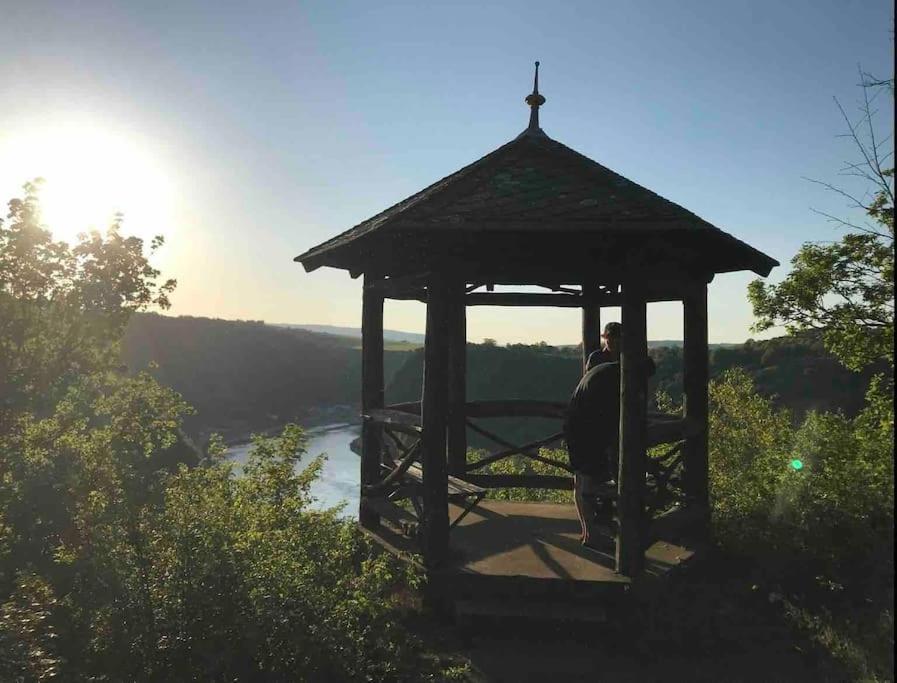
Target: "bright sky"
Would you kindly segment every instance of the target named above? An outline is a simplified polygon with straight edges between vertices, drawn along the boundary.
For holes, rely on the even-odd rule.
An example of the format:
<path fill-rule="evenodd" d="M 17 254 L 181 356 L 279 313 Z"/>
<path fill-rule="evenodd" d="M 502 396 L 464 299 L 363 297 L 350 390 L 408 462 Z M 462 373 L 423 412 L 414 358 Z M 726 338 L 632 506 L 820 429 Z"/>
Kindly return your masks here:
<path fill-rule="evenodd" d="M 340 2 L 47 2 L 28 0 L 4 8 L 0 37 L 0 199 L 17 196 L 22 182 L 39 175 L 46 178 L 47 223 L 66 238 L 123 210 L 127 233 L 167 236 L 158 264 L 179 282 L 171 313 L 284 322 L 360 325 L 360 282 L 343 271 L 323 269 L 307 275 L 291 258 L 500 146 L 526 127 L 533 60 L 541 59 L 542 127 L 550 136 L 707 219 L 784 263 L 771 277 L 781 278 L 800 243 L 839 235 L 810 207 L 845 214 L 844 202 L 802 178 L 838 181 L 837 172 L 852 155 L 833 95 L 853 114 L 860 94 L 856 65 L 883 78 L 893 74 L 893 8 L 889 0 L 731 2 Z M 579 337 L 576 311 L 472 309 L 467 323 L 470 340 L 575 342 Z M 752 274 L 719 275 L 710 287 L 710 341 L 739 342 L 751 336 L 746 287 Z M 680 305 L 649 306 L 649 338 L 682 338 Z M 387 303 L 387 328 L 423 331 L 423 305 Z M 880 123 L 890 129 L 893 103 L 882 97 Z"/>

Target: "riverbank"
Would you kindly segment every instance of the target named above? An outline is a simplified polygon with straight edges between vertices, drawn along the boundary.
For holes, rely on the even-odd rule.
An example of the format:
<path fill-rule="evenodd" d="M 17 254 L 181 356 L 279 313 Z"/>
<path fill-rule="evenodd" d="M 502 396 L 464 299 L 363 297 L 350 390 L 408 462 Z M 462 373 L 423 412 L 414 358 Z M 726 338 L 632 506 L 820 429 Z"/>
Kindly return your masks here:
<path fill-rule="evenodd" d="M 316 406 L 302 412 L 292 419 L 272 419 L 252 424 L 241 421 L 205 430 L 198 435 L 197 442 L 206 445 L 212 434 L 218 434 L 228 448 L 250 443 L 252 435 L 277 436 L 288 423 L 298 424 L 307 431 L 333 425 L 361 425 L 360 407 L 348 404 L 326 406 Z"/>

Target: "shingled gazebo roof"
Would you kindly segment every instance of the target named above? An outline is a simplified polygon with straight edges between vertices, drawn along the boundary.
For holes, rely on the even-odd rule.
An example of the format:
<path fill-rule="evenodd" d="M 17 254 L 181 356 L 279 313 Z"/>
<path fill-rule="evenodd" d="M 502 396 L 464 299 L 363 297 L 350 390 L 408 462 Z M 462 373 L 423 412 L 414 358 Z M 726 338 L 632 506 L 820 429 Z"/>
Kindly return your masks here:
<path fill-rule="evenodd" d="M 485 156 L 363 222 L 296 257 L 309 272 L 323 266 L 341 267 L 356 274 L 375 268 L 386 275 L 407 271 L 410 263 L 433 268 L 434 260 L 478 267 L 479 271 L 501 268 L 501 259 L 512 259 L 519 269 L 528 265 L 543 269 L 554 260 L 574 270 L 594 269 L 596 264 L 618 265 L 637 250 L 643 257 L 635 260 L 645 269 L 654 264 L 672 264 L 713 273 L 750 269 L 765 277 L 778 262 L 687 210 L 548 137 L 538 126 L 538 102 L 532 109 L 537 114 L 522 134 Z"/>

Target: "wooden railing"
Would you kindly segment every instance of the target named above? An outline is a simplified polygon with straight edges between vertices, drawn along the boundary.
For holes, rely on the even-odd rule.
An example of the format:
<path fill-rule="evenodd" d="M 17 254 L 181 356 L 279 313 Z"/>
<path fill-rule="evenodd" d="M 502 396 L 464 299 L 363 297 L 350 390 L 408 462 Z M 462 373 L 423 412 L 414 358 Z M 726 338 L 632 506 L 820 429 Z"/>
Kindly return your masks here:
<path fill-rule="evenodd" d="M 543 456 L 539 450 L 563 439 L 563 431 L 558 431 L 546 437 L 520 445 L 514 444 L 477 423 L 471 418 L 534 417 L 563 420 L 566 409 L 565 403 L 527 400 L 503 400 L 499 401 L 473 401 L 465 404 L 465 422 L 467 427 L 500 447 L 497 451 L 467 464 L 460 478 L 486 488 L 534 488 L 572 490 L 572 477 L 565 475 L 502 474 L 481 473 L 477 471 L 511 456 L 522 456 L 571 474 L 573 470 L 567 462 Z M 665 443 L 674 444 L 663 456 L 649 458 L 649 474 L 659 486 L 666 486 L 672 474 L 683 459 L 682 443 L 684 439 L 700 432 L 701 426 L 693 420 L 663 413 L 648 413 L 647 436 L 646 442 L 649 447 Z M 421 430 L 420 401 L 393 404 L 383 409 L 371 410 L 363 418 L 383 427 L 384 433 L 392 442 L 399 455 L 398 461 L 405 469 L 419 459 Z M 387 488 L 404 474 L 395 469 L 382 482 L 365 488 L 371 494 Z M 413 443 L 403 442 L 399 435 L 414 438 Z"/>

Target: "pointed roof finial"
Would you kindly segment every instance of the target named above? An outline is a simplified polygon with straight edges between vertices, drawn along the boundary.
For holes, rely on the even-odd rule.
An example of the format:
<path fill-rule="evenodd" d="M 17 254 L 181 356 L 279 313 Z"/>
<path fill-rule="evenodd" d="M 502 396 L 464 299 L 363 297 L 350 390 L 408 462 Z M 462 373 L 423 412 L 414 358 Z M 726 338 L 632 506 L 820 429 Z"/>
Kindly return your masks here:
<path fill-rule="evenodd" d="M 536 60 L 535 64 L 534 87 L 533 92 L 525 98 L 525 102 L 529 105 L 531 109 L 529 125 L 524 134 L 535 135 L 545 135 L 539 125 L 539 107 L 546 102 L 546 98 L 539 93 L 538 88 L 538 73 L 540 62 Z"/>

